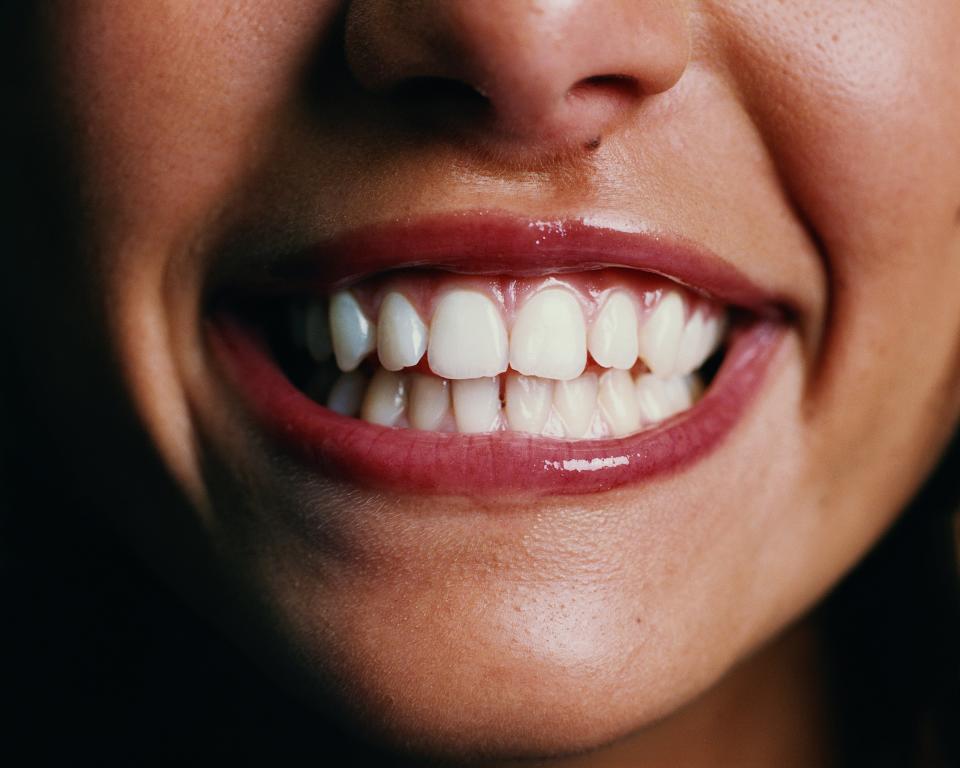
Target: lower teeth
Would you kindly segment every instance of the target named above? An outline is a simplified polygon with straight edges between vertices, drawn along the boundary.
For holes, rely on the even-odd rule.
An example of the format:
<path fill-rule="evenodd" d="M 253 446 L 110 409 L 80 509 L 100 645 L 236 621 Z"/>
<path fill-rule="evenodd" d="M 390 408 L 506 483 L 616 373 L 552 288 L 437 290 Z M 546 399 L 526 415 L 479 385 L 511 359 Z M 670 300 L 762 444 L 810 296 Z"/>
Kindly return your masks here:
<path fill-rule="evenodd" d="M 694 406 L 705 388 L 698 373 L 663 380 L 642 369 L 636 371 L 606 370 L 586 373 L 570 381 L 556 381 L 510 373 L 497 377 L 451 381 L 429 374 L 410 372 L 390 372 L 376 365 L 371 375 L 361 370 L 337 375 L 331 370 L 317 376 L 304 389 L 311 398 L 343 416 L 355 417 L 380 426 L 440 432 L 479 433 L 510 431 L 567 439 L 593 439 L 626 436 L 656 425 Z"/>

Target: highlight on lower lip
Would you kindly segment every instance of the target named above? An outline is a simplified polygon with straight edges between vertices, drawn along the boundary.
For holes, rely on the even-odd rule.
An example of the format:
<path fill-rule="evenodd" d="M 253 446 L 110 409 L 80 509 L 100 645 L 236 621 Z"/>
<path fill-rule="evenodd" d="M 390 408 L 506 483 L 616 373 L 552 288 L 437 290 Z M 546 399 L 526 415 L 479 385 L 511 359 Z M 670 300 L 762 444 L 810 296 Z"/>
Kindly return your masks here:
<path fill-rule="evenodd" d="M 210 322 L 208 338 L 214 353 L 250 413 L 272 439 L 290 455 L 327 477 L 368 487 L 411 493 L 460 494 L 470 495 L 523 494 L 551 495 L 593 493 L 680 471 L 718 447 L 743 414 L 760 386 L 784 328 L 774 321 L 758 320 L 734 335 L 721 368 L 704 398 L 692 409 L 646 431 L 625 438 L 570 441 L 507 432 L 467 435 L 384 427 L 339 415 L 317 404 L 292 385 L 271 358 L 269 351 L 248 329 L 224 314 Z"/>

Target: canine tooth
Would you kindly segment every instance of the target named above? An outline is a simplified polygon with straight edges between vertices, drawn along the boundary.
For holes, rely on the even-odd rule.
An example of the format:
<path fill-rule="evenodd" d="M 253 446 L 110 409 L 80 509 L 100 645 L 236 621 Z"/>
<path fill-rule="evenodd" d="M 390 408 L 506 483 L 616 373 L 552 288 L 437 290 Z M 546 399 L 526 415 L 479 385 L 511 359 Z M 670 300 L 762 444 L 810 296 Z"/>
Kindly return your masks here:
<path fill-rule="evenodd" d="M 500 408 L 499 389 L 499 381 L 496 376 L 452 381 L 452 396 L 455 419 L 458 431 L 462 433 L 476 433 L 493 431 L 498 425 Z"/>
<path fill-rule="evenodd" d="M 354 370 L 367 355 L 376 348 L 376 325 L 365 314 L 354 297 L 348 292 L 344 291 L 336 294 L 331 298 L 329 312 L 329 325 L 331 332 L 333 350 L 337 364 L 341 371 L 348 372 Z"/>
<path fill-rule="evenodd" d="M 602 415 L 614 436 L 630 434 L 640 427 L 640 412 L 634 387 L 634 383 L 628 371 L 615 369 L 603 373 L 599 380 L 598 404 Z"/>
<path fill-rule="evenodd" d="M 678 374 L 686 374 L 695 370 L 703 364 L 704 360 L 701 355 L 705 350 L 705 341 L 706 331 L 704 318 L 702 313 L 698 311 L 692 314 L 685 326 L 681 339 L 675 367 Z"/>
<path fill-rule="evenodd" d="M 506 328 L 498 308 L 489 298 L 478 292 L 466 290 L 455 290 L 446 294 L 437 305 L 430 326 L 428 349 L 428 362 L 431 370 L 438 375 L 448 379 L 472 379 L 494 376 L 506 370 L 508 361 L 508 344 Z"/>
<path fill-rule="evenodd" d="M 589 341 L 589 351 L 595 361 L 603 367 L 622 369 L 629 369 L 635 364 L 638 354 L 638 320 L 634 302 L 625 291 L 615 291 L 607 298 L 590 330 Z"/>
<path fill-rule="evenodd" d="M 384 426 L 394 426 L 403 414 L 406 405 L 407 395 L 407 388 L 405 379 L 403 375 L 379 368 L 368 386 L 362 405 L 361 416 L 365 421 Z"/>
<path fill-rule="evenodd" d="M 341 374 L 331 388 L 327 400 L 327 407 L 337 413 L 346 416 L 354 417 L 360 412 L 367 380 L 364 375 L 358 371 L 353 371 L 348 373 Z"/>
<path fill-rule="evenodd" d="M 386 296 L 381 304 L 378 322 L 377 349 L 381 365 L 388 370 L 395 371 L 417 364 L 426 350 L 427 342 L 427 329 L 416 310 L 405 296 L 397 292 L 391 292 Z"/>
<path fill-rule="evenodd" d="M 320 302 L 313 302 L 307 308 L 303 318 L 305 333 L 304 339 L 309 353 L 315 362 L 325 362 L 332 353 L 332 343 L 327 310 Z"/>
<path fill-rule="evenodd" d="M 432 376 L 420 374 L 413 374 L 410 386 L 408 415 L 412 428 L 430 431 L 436 431 L 442 424 L 450 410 L 450 384 L 448 380 Z"/>
<path fill-rule="evenodd" d="M 722 341 L 726 328 L 726 315 L 708 315 L 704 321 L 704 332 L 701 340 L 702 344 L 700 352 L 700 356 L 704 362 L 717 351 Z"/>
<path fill-rule="evenodd" d="M 598 380 L 596 374 L 588 373 L 571 380 L 556 382 L 554 389 L 554 405 L 563 425 L 566 437 L 574 438 L 584 436 L 590 427 L 596 405 L 598 385 Z"/>
<path fill-rule="evenodd" d="M 553 384 L 552 380 L 510 373 L 506 381 L 505 392 L 506 404 L 505 408 L 508 424 L 512 430 L 536 434 L 541 433 L 549 415 L 553 397 Z"/>
<path fill-rule="evenodd" d="M 521 374 L 561 380 L 569 380 L 577 377 L 583 372 L 586 362 L 586 328 L 582 310 L 576 298 L 567 290 L 560 288 L 550 288 L 538 292 L 526 302 L 517 315 L 511 334 L 510 347 L 510 366 Z"/>
<path fill-rule="evenodd" d="M 671 291 L 664 294 L 651 315 L 641 329 L 639 337 L 639 354 L 653 373 L 662 378 L 668 378 L 673 374 L 684 327 L 684 302 L 679 293 Z"/>

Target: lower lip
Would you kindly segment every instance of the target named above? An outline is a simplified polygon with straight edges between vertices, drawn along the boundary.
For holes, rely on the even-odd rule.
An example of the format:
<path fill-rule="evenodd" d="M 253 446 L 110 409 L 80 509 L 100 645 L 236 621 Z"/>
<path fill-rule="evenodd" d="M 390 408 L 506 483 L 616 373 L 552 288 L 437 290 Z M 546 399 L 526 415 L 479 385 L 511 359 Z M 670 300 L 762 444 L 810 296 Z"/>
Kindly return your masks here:
<path fill-rule="evenodd" d="M 609 490 L 682 471 L 718 448 L 747 410 L 761 385 L 785 331 L 779 323 L 760 320 L 734 335 L 720 370 L 703 398 L 691 409 L 639 434 L 619 439 L 567 441 L 506 432 L 478 435 L 467 435 L 387 428 L 335 413 L 309 399 L 289 382 L 263 345 L 249 329 L 228 318 L 220 318 L 209 326 L 209 339 L 214 353 L 255 419 L 288 454 L 324 476 L 364 487 L 406 493 L 480 496 L 585 494 Z"/>

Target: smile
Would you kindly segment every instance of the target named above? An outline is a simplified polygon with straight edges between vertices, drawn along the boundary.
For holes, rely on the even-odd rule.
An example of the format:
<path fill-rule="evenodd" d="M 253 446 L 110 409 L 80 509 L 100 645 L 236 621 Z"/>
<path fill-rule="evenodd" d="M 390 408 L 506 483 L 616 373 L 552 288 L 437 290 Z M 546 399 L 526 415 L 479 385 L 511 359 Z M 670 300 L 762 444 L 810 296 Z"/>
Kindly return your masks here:
<path fill-rule="evenodd" d="M 421 493 L 592 493 L 680 469 L 718 446 L 746 410 L 786 326 L 784 308 L 715 256 L 685 244 L 573 222 L 543 224 L 491 216 L 466 215 L 354 233 L 263 270 L 232 276 L 212 295 L 208 339 L 248 410 L 278 444 L 322 473 L 366 486 Z"/>

